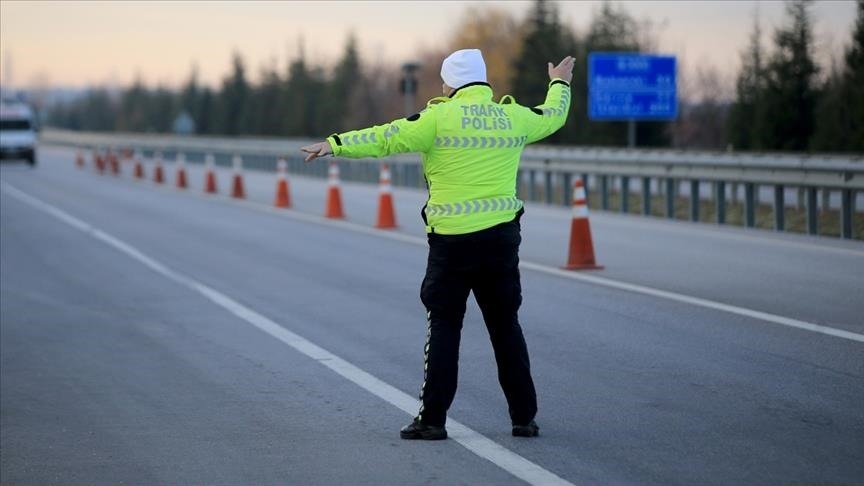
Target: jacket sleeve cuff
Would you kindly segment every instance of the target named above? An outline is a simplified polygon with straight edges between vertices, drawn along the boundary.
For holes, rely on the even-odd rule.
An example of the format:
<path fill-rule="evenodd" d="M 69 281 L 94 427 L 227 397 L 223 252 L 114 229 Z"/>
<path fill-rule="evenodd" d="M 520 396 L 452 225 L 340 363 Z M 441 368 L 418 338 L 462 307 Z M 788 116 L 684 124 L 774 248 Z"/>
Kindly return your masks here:
<path fill-rule="evenodd" d="M 562 79 L 558 78 L 553 78 L 550 82 L 548 87 L 550 88 L 555 85 L 558 84 L 562 84 L 567 87 L 569 88 L 571 84 L 567 82 Z"/>
<path fill-rule="evenodd" d="M 325 140 L 329 143 L 332 152 L 335 157 L 341 154 L 343 148 L 338 134 L 334 134 L 329 137 Z"/>

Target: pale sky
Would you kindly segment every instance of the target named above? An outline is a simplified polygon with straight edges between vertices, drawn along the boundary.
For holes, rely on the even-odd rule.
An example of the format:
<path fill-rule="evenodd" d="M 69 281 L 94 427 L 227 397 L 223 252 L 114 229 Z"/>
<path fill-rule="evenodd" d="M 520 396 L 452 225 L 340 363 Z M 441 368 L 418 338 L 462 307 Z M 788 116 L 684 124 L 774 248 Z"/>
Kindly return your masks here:
<path fill-rule="evenodd" d="M 128 85 L 138 74 L 148 86 L 160 83 L 175 88 L 187 78 L 194 62 L 198 65 L 201 81 L 215 86 L 229 70 L 232 51 L 239 51 L 244 57 L 253 80 L 262 66 L 275 60 L 280 72 L 297 51 L 298 39 L 304 38 L 308 58 L 330 66 L 340 57 L 348 32 L 355 32 L 363 61 L 399 64 L 412 58 L 419 50 L 443 44 L 467 7 L 495 4 L 522 20 L 531 7 L 532 1 L 469 2 L 465 1 L 285 1 L 281 2 L 147 1 L 66 1 L 58 2 L 1 0 L 0 5 L 0 77 L 4 86 L 43 86 Z M 784 4 L 779 1 L 641 1 L 615 1 L 637 19 L 649 19 L 659 26 L 659 53 L 679 55 L 679 64 L 687 73 L 697 64 L 712 64 L 728 82 L 740 66 L 739 52 L 746 46 L 757 4 L 764 32 L 763 46 L 770 46 L 771 32 L 784 21 Z M 818 60 L 825 65 L 831 53 L 838 54 L 850 38 L 856 14 L 855 0 L 817 1 L 813 7 Z M 558 1 L 563 22 L 583 33 L 600 1 Z"/>

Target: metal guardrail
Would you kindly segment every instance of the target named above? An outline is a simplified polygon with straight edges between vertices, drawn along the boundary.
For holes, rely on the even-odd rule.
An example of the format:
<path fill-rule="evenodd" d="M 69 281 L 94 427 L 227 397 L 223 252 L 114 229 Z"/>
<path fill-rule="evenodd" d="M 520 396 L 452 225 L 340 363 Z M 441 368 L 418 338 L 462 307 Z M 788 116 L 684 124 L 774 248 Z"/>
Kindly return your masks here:
<path fill-rule="evenodd" d="M 701 189 L 705 183 L 712 184 L 715 223 L 726 224 L 727 199 L 731 188 L 733 197 L 737 196 L 739 186 L 744 186 L 743 223 L 749 227 L 755 226 L 759 192 L 769 186 L 772 193 L 774 228 L 779 231 L 785 230 L 786 189 L 791 187 L 803 192 L 806 209 L 806 226 L 809 234 L 818 234 L 818 190 L 823 192 L 823 206 L 829 194 L 839 195 L 841 237 L 852 238 L 857 193 L 864 193 L 864 155 L 807 155 L 706 152 L 670 150 L 587 148 L 532 146 L 524 150 L 520 170 L 520 198 L 569 205 L 573 177 L 582 177 L 586 186 L 599 193 L 600 209 L 609 210 L 612 191 L 617 192 L 619 211 L 630 212 L 631 179 L 641 180 L 641 214 L 652 215 L 652 194 L 663 194 L 665 217 L 675 217 L 675 203 L 682 193 L 681 182 L 688 186 L 690 220 L 700 221 Z M 86 149 L 103 148 L 130 148 L 151 154 L 157 151 L 169 158 L 182 151 L 190 162 L 202 162 L 205 154 L 214 154 L 218 165 L 229 165 L 232 155 L 241 155 L 247 168 L 275 171 L 276 158 L 285 157 L 292 173 L 326 177 L 326 164 L 304 164 L 298 148 L 314 140 L 294 139 L 228 138 L 196 136 L 188 137 L 124 133 L 90 133 L 47 129 L 42 133 L 40 142 Z M 420 187 L 424 185 L 419 155 L 410 154 L 391 157 L 386 160 L 393 166 L 393 183 L 400 186 Z M 345 180 L 377 183 L 379 161 L 370 159 L 339 160 Z"/>

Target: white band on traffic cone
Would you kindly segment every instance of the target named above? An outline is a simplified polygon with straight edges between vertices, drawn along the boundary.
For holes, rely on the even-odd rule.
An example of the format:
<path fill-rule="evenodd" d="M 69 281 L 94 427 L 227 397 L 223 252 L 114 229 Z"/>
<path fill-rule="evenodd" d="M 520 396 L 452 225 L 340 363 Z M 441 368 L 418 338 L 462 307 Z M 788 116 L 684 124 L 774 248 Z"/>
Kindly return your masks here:
<path fill-rule="evenodd" d="M 384 164 L 382 167 L 380 176 L 379 189 L 379 193 L 384 194 L 388 194 L 392 192 L 391 173 L 388 165 Z"/>
<path fill-rule="evenodd" d="M 589 218 L 589 213 L 587 205 L 582 204 L 580 205 L 573 205 L 573 218 L 578 219 Z"/>
<path fill-rule="evenodd" d="M 339 185 L 339 169 L 338 164 L 334 163 L 330 163 L 328 171 L 328 186 L 334 187 Z"/>
<path fill-rule="evenodd" d="M 586 198 L 586 192 L 583 186 L 579 185 L 575 187 L 574 196 L 574 200 L 585 200 Z"/>
<path fill-rule="evenodd" d="M 588 218 L 588 208 L 586 198 L 586 193 L 582 179 L 577 179 L 573 185 L 573 218 L 576 219 Z"/>

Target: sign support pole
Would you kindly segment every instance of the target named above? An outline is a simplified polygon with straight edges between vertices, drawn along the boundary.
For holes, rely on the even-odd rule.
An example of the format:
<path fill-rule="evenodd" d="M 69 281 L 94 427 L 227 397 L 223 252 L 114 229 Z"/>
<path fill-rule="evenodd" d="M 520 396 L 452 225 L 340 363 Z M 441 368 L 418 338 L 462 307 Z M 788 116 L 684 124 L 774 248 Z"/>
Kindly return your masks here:
<path fill-rule="evenodd" d="M 628 119 L 628 148 L 634 148 L 636 145 L 636 124 L 635 120 L 631 118 L 632 119 Z"/>

